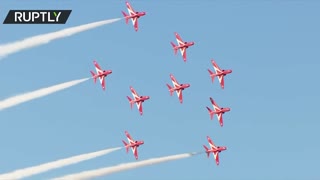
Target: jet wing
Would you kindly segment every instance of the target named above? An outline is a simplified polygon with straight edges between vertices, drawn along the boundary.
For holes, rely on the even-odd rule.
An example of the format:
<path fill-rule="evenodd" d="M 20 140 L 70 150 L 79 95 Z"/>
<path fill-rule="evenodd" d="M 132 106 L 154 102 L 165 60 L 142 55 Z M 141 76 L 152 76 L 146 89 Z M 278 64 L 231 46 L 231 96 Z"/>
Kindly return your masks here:
<path fill-rule="evenodd" d="M 131 15 L 129 16 L 136 15 L 135 11 L 134 10 L 130 4 L 128 3 L 130 2 L 126 2 L 127 9 L 129 14 Z"/>
<path fill-rule="evenodd" d="M 217 117 L 220 125 L 222 128 L 223 124 L 223 114 L 221 113 L 217 113 Z"/>
<path fill-rule="evenodd" d="M 99 78 L 101 85 L 104 91 L 106 87 L 105 83 L 106 85 L 105 81 L 105 77 L 103 75 L 102 77 L 100 76 Z"/>
<path fill-rule="evenodd" d="M 97 74 L 99 74 L 103 73 L 102 69 L 96 61 L 94 61 L 94 63 Z"/>
<path fill-rule="evenodd" d="M 217 149 L 215 145 L 209 136 L 207 136 L 207 139 L 212 150 L 213 149 Z"/>
<path fill-rule="evenodd" d="M 181 46 L 185 44 L 184 42 L 178 33 L 175 32 L 176 39 L 179 46 Z"/>
<path fill-rule="evenodd" d="M 222 70 L 221 69 L 214 60 L 211 60 L 213 66 L 217 74 L 218 73 L 222 73 Z"/>
<path fill-rule="evenodd" d="M 135 31 L 138 31 L 138 19 L 136 16 L 135 18 L 131 18 Z"/>
<path fill-rule="evenodd" d="M 139 95 L 138 94 L 133 87 L 130 87 L 130 89 L 134 98 L 135 99 L 139 99 Z"/>
<path fill-rule="evenodd" d="M 138 101 L 140 102 L 136 102 L 137 107 L 140 113 L 141 116 L 143 113 L 142 101 Z"/>
<path fill-rule="evenodd" d="M 214 158 L 216 162 L 217 165 L 219 165 L 219 153 L 220 152 L 217 151 L 213 152 Z"/>
<path fill-rule="evenodd" d="M 139 147 L 135 146 L 131 148 L 136 160 L 138 160 L 138 148 Z"/>
<path fill-rule="evenodd" d="M 180 85 L 173 75 L 171 74 L 170 73 L 170 77 L 175 88 L 180 87 Z"/>
<path fill-rule="evenodd" d="M 215 112 L 216 111 L 220 111 L 221 109 L 211 97 L 210 96 L 210 100 L 213 106 Z"/>
<path fill-rule="evenodd" d="M 133 144 L 134 142 L 134 141 L 130 134 L 126 131 L 125 132 L 125 133 L 130 144 Z"/>
<path fill-rule="evenodd" d="M 176 90 L 177 95 L 179 99 L 180 103 L 183 103 L 183 96 L 182 89 L 178 89 L 180 90 Z"/>
<path fill-rule="evenodd" d="M 220 85 L 223 90 L 224 87 L 224 75 L 219 75 L 218 78 Z"/>
<path fill-rule="evenodd" d="M 182 47 L 181 49 L 180 47 L 180 51 L 184 61 L 186 61 L 187 57 L 186 51 L 186 47 Z"/>

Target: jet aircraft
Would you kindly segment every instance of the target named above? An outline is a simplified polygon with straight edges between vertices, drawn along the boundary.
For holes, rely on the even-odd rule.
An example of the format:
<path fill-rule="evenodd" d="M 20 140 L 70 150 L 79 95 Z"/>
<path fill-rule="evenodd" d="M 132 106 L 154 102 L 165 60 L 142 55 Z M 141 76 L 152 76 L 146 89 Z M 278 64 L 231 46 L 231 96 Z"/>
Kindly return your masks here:
<path fill-rule="evenodd" d="M 170 42 L 173 48 L 174 52 L 175 56 L 176 55 L 178 50 L 180 50 L 180 52 L 183 58 L 184 62 L 186 62 L 187 58 L 187 56 L 186 51 L 188 47 L 189 49 L 189 47 L 194 45 L 194 42 L 184 42 L 180 36 L 177 32 L 174 33 L 178 44 L 179 45 L 176 45 L 172 42 Z"/>
<path fill-rule="evenodd" d="M 143 16 L 146 15 L 146 12 L 136 12 L 128 2 L 126 2 L 126 4 L 129 15 L 127 15 L 123 10 L 122 13 L 125 18 L 126 23 L 127 25 L 130 18 L 132 21 L 132 23 L 134 27 L 135 31 L 138 31 L 138 19 Z"/>
<path fill-rule="evenodd" d="M 209 136 L 207 136 L 207 139 L 209 143 L 210 147 L 210 150 L 207 146 L 203 145 L 204 149 L 205 148 L 208 159 L 210 155 L 211 152 L 213 155 L 217 165 L 219 165 L 219 153 L 223 151 L 227 150 L 227 147 L 223 146 L 216 146 L 213 142 Z"/>
<path fill-rule="evenodd" d="M 179 84 L 179 83 L 176 79 L 171 73 L 170 76 L 170 77 L 174 87 L 172 87 L 168 84 L 166 84 L 169 90 L 171 96 L 172 96 L 174 91 L 176 91 L 176 93 L 178 97 L 181 104 L 183 103 L 183 96 L 182 91 L 185 89 L 190 87 L 190 84 Z"/>
<path fill-rule="evenodd" d="M 132 93 L 134 99 L 131 99 L 128 95 L 127 97 L 129 101 L 131 109 L 132 109 L 134 103 L 136 103 L 138 109 L 140 113 L 141 116 L 143 113 L 143 109 L 142 104 L 144 101 L 149 99 L 151 97 L 147 96 L 139 96 L 139 95 L 131 85 L 130 88 L 130 89 Z"/>
<path fill-rule="evenodd" d="M 214 74 L 209 68 L 208 71 L 212 80 L 212 84 L 214 82 L 214 78 L 217 77 L 219 81 L 221 88 L 224 89 L 224 76 L 226 76 L 228 74 L 232 73 L 232 70 L 230 69 L 225 70 L 220 68 L 214 60 L 212 58 L 211 62 L 214 68 L 215 72 Z"/>
<path fill-rule="evenodd" d="M 222 107 L 222 108 L 218 106 L 216 102 L 210 97 L 210 100 L 213 106 L 214 110 L 214 111 L 209 108 L 210 107 L 205 107 L 208 109 L 211 121 L 213 119 L 213 115 L 216 114 L 221 127 L 223 126 L 223 115 L 225 112 L 229 112 L 231 109 L 228 107 Z"/>
<path fill-rule="evenodd" d="M 102 69 L 96 61 L 95 60 L 93 61 L 96 71 L 97 74 L 96 74 L 92 71 L 90 71 L 92 75 L 93 80 L 94 78 L 94 82 L 95 84 L 98 77 L 99 79 L 103 90 L 105 90 L 106 87 L 105 82 L 105 77 L 112 73 L 112 70 L 102 70 Z"/>
<path fill-rule="evenodd" d="M 144 144 L 144 141 L 140 140 L 141 141 L 135 141 L 127 131 L 125 131 L 125 133 L 129 143 L 126 143 L 123 139 L 122 142 L 124 143 L 126 150 L 127 154 L 129 150 L 130 147 L 134 155 L 136 160 L 138 160 L 138 148 L 139 146 Z"/>

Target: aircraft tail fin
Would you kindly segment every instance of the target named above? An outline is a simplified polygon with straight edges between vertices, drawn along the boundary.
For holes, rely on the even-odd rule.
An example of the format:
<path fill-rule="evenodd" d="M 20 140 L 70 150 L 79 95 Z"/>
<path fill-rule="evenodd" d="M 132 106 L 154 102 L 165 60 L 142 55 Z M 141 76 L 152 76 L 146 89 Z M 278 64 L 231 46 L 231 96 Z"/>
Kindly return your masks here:
<path fill-rule="evenodd" d="M 123 10 L 122 13 L 125 19 L 126 23 L 127 25 L 128 23 L 129 18 L 126 16 L 128 16 Z"/>
<path fill-rule="evenodd" d="M 128 99 L 130 104 L 131 110 L 133 106 L 133 102 L 132 99 L 128 96 L 127 97 Z"/>
<path fill-rule="evenodd" d="M 174 50 L 174 54 L 177 54 L 177 50 L 178 50 L 176 45 L 172 42 L 170 42 Z"/>
<path fill-rule="evenodd" d="M 210 155 L 210 152 L 208 152 L 209 148 L 208 150 L 208 146 L 207 148 L 204 144 L 203 147 L 205 148 L 208 159 Z"/>
<path fill-rule="evenodd" d="M 169 90 L 171 97 L 173 95 L 173 91 L 171 86 L 168 84 L 166 84 Z"/>
<path fill-rule="evenodd" d="M 94 83 L 96 83 L 97 77 L 95 76 L 96 74 L 92 71 L 90 71 L 92 75 L 93 80 L 94 78 Z"/>
<path fill-rule="evenodd" d="M 124 144 L 126 149 L 126 153 L 128 153 L 129 149 L 128 145 L 123 139 L 122 141 Z"/>
<path fill-rule="evenodd" d="M 212 84 L 214 81 L 214 77 L 215 79 L 216 74 L 214 74 L 209 68 L 208 71 L 212 80 Z"/>
<path fill-rule="evenodd" d="M 206 107 L 209 112 L 210 118 L 212 120 L 214 114 L 214 110 L 213 112 L 209 107 Z"/>

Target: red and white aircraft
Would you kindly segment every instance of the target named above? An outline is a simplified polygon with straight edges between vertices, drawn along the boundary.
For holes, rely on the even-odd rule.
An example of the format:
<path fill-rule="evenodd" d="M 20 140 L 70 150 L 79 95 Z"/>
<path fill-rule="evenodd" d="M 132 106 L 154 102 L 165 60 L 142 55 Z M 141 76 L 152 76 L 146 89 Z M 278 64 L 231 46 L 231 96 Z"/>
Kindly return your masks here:
<path fill-rule="evenodd" d="M 95 61 L 92 62 L 94 63 L 97 74 L 96 74 L 92 71 L 90 71 L 92 75 L 93 80 L 94 78 L 94 82 L 95 84 L 98 77 L 102 86 L 103 90 L 105 90 L 105 77 L 113 72 L 111 71 L 113 70 L 102 70 L 98 63 Z"/>
<path fill-rule="evenodd" d="M 151 97 L 147 96 L 139 96 L 138 94 L 133 87 L 130 86 L 130 89 L 134 98 L 135 99 L 131 99 L 128 95 L 127 97 L 129 101 L 131 109 L 132 109 L 133 104 L 136 103 L 138 109 L 140 113 L 141 116 L 143 113 L 143 109 L 142 104 L 144 101 L 149 99 Z"/>
<path fill-rule="evenodd" d="M 213 66 L 216 73 L 214 73 L 209 69 L 208 69 L 210 76 L 212 80 L 212 84 L 214 82 L 214 78 L 217 76 L 218 79 L 220 84 L 221 88 L 224 89 L 224 76 L 226 76 L 228 74 L 232 73 L 232 70 L 231 69 L 225 70 L 220 68 L 212 58 L 211 62 Z"/>
<path fill-rule="evenodd" d="M 133 139 L 127 131 L 125 131 L 125 133 L 127 137 L 129 144 L 127 143 L 123 140 L 121 141 L 124 143 L 126 150 L 127 154 L 129 150 L 129 148 L 131 148 L 134 155 L 137 161 L 138 159 L 138 149 L 137 149 L 139 146 L 144 144 L 144 141 L 137 141 L 133 140 Z"/>
<path fill-rule="evenodd" d="M 209 143 L 210 147 L 210 150 L 207 146 L 203 145 L 204 149 L 205 148 L 207 155 L 208 159 L 210 155 L 210 153 L 214 153 L 213 154 L 217 165 L 219 165 L 219 153 L 225 150 L 227 150 L 227 147 L 223 146 L 215 146 L 215 145 L 209 136 L 207 136 L 207 139 Z"/>
<path fill-rule="evenodd" d="M 174 53 L 177 54 L 177 52 L 179 49 L 183 58 L 184 62 L 186 62 L 187 57 L 186 53 L 186 49 L 189 47 L 194 45 L 194 42 L 184 42 L 178 33 L 175 32 L 175 35 L 178 45 L 175 45 L 172 41 L 171 44 L 173 47 Z"/>
<path fill-rule="evenodd" d="M 138 19 L 142 16 L 146 15 L 146 12 L 135 12 L 131 5 L 127 2 L 126 1 L 126 5 L 128 10 L 129 15 L 127 15 L 123 10 L 122 13 L 124 15 L 126 22 L 127 25 L 130 18 L 132 21 L 132 23 L 135 29 L 135 31 L 138 31 Z"/>
<path fill-rule="evenodd" d="M 214 110 L 214 111 L 209 108 L 210 107 L 205 107 L 208 109 L 210 116 L 211 120 L 213 119 L 213 115 L 216 114 L 221 127 L 223 126 L 223 115 L 225 112 L 229 112 L 230 110 L 230 108 L 228 107 L 223 108 L 223 107 L 221 108 L 217 105 L 215 101 L 210 97 L 210 100 L 213 106 Z"/>
<path fill-rule="evenodd" d="M 178 82 L 172 74 L 170 74 L 170 77 L 172 81 L 174 87 L 172 87 L 168 84 L 166 84 L 169 89 L 170 95 L 172 96 L 174 91 L 176 91 L 176 93 L 179 99 L 180 103 L 183 103 L 183 96 L 182 91 L 185 89 L 190 87 L 190 84 L 179 84 Z"/>

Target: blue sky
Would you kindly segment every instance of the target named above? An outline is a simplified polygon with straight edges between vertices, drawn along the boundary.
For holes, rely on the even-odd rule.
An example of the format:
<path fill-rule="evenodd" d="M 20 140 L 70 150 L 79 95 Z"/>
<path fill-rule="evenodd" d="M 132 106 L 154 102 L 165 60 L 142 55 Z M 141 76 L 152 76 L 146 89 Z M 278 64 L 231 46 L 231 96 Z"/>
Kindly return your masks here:
<path fill-rule="evenodd" d="M 11 55 L 0 61 L 1 99 L 25 92 L 31 91 L 71 80 L 89 77 L 93 66 L 92 61 L 96 59 L 104 69 L 112 69 L 114 73 L 106 78 L 107 90 L 103 92 L 100 85 L 91 80 L 66 90 L 0 112 L 0 143 L 0 172 L 6 172 L 44 163 L 58 159 L 111 147 L 123 146 L 121 140 L 125 138 L 124 131 L 128 130 L 134 138 L 144 140 L 145 144 L 139 148 L 139 156 L 140 160 L 169 155 L 203 150 L 202 144 L 207 145 L 206 135 L 209 135 L 217 145 L 227 146 L 228 150 L 220 154 L 220 166 L 216 166 L 212 156 L 208 159 L 204 154 L 190 158 L 113 174 L 106 177 L 120 180 L 129 178 L 150 179 L 182 178 L 187 179 L 311 179 L 319 178 L 317 171 L 320 150 L 318 105 L 320 88 L 319 83 L 319 34 L 320 2 L 314 0 L 304 1 L 235 1 L 204 1 L 179 0 L 172 2 L 167 0 L 157 1 L 132 0 L 131 3 L 136 11 L 146 11 L 147 15 L 139 20 L 139 31 L 135 32 L 131 24 L 126 25 L 124 20 Z M 97 1 L 93 3 L 72 0 L 63 2 L 53 1 L 17 1 L 1 0 L 0 20 L 3 21 L 9 9 L 73 9 L 66 25 L 1 25 L 0 44 L 11 42 L 36 35 L 101 20 L 122 17 L 121 10 L 126 10 L 124 1 Z M 123 149 L 102 157 L 75 165 L 31 177 L 26 179 L 45 179 L 82 171 L 135 161 L 133 156 Z M 214 58 L 221 68 L 232 69 L 233 73 L 225 78 L 225 89 L 221 90 L 216 79 L 213 85 L 206 68 L 212 68 L 210 58 Z M 175 41 L 173 32 L 178 32 L 185 41 L 194 41 L 196 45 L 188 49 L 188 60 L 185 64 L 180 55 L 175 56 L 169 42 Z M 226 106 L 231 108 L 230 112 L 224 115 L 224 128 L 220 127 L 216 118 L 211 122 L 205 106 L 210 106 L 209 97 L 213 97 L 221 107 Z M 170 96 L 165 84 L 170 82 L 169 73 L 173 73 L 180 83 L 190 83 L 191 87 L 184 91 L 184 104 L 180 104 L 176 96 Z M 135 106 L 132 111 L 126 97 L 131 94 L 129 88 L 130 84 L 142 95 L 150 95 L 150 100 L 144 103 L 144 115 L 140 116 Z"/>

